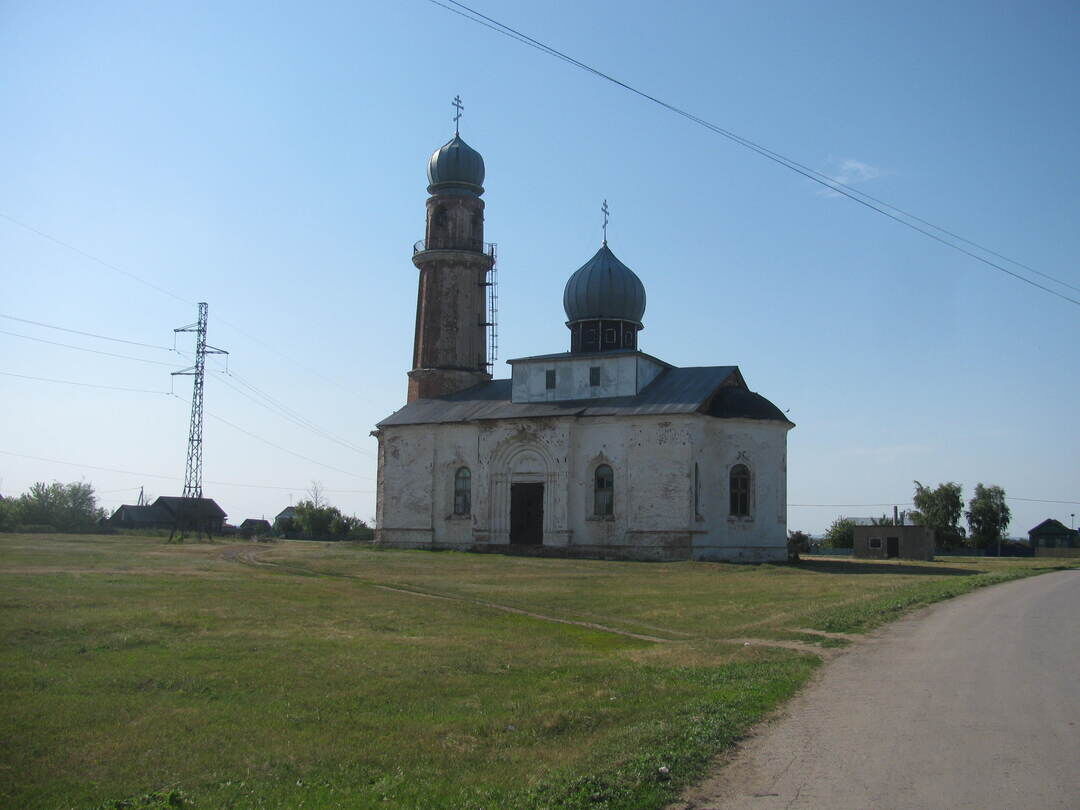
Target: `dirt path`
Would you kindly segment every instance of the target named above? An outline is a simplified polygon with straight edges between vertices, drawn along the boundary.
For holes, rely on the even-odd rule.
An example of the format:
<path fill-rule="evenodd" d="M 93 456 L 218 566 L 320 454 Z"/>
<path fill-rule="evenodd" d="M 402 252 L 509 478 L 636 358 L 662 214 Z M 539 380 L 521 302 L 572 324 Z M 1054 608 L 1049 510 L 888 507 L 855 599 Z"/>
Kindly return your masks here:
<path fill-rule="evenodd" d="M 323 576 L 349 579 L 377 589 L 424 598 L 471 604 L 499 611 L 521 615 L 544 621 L 576 626 L 656 643 L 671 643 L 676 639 L 637 633 L 592 622 L 568 619 L 538 613 L 507 605 L 449 594 L 434 592 L 410 585 L 389 585 L 373 582 L 354 575 L 320 572 L 290 563 L 286 564 L 262 560 L 258 549 L 247 546 L 231 546 L 223 551 L 222 558 L 250 566 L 262 567 L 309 576 Z M 686 635 L 672 632 L 672 635 Z"/>
<path fill-rule="evenodd" d="M 764 725 L 672 808 L 703 810 L 802 808 L 905 810 L 921 808 L 1080 808 L 1080 571 L 1062 571 L 979 590 L 915 613 L 873 634 L 867 641 L 840 653 L 777 719 Z"/>

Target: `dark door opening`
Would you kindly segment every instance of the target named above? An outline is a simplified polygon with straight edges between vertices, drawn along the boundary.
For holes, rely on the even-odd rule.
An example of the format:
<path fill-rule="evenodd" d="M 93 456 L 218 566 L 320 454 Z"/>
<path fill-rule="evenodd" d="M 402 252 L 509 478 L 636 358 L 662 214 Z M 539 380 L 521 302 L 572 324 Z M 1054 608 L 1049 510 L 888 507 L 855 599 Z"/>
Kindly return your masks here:
<path fill-rule="evenodd" d="M 544 483 L 518 483 L 511 486 L 510 544 L 541 545 L 543 534 L 543 505 Z"/>
<path fill-rule="evenodd" d="M 886 540 L 886 558 L 897 558 L 899 555 L 899 537 L 888 537 Z"/>

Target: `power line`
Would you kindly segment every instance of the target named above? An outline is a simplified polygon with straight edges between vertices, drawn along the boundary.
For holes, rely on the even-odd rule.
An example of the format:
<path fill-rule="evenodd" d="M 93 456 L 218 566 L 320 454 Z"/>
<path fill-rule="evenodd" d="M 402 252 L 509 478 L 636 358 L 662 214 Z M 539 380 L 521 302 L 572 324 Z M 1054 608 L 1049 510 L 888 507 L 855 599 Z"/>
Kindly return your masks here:
<path fill-rule="evenodd" d="M 206 410 L 207 415 L 260 442 L 318 466 L 357 478 L 370 480 L 370 476 L 363 476 L 316 460 L 291 450 L 268 440 Z M 181 401 L 190 404 L 190 402 L 172 393 L 172 396 Z"/>
<path fill-rule="evenodd" d="M 93 337 L 99 339 L 121 343 L 143 347 L 171 351 L 170 347 L 102 335 L 94 333 L 68 328 L 33 320 L 21 318 L 1 313 L 0 318 L 3 318 L 33 325 L 85 336 Z"/>
<path fill-rule="evenodd" d="M 334 434 L 305 417 L 234 372 L 218 370 L 217 374 L 226 375 L 233 378 L 263 399 L 253 397 L 222 379 L 225 385 L 246 398 L 297 425 L 315 433 L 321 437 L 338 444 L 359 454 L 370 458 L 372 454 L 368 451 L 361 449 L 344 439 Z M 0 333 L 45 344 L 117 358 L 177 368 L 178 364 L 97 350 L 12 332 L 0 329 Z M 181 357 L 189 358 L 184 352 L 173 348 L 118 339 L 65 328 L 30 320 L 0 314 L 0 317 L 60 330 L 110 340 L 172 351 Z"/>
<path fill-rule="evenodd" d="M 74 350 L 92 353 L 109 357 L 131 360 L 150 364 L 161 365 L 176 368 L 178 364 L 132 356 L 102 351 L 49 340 L 4 330 L 0 330 L 1 334 Z"/>
<path fill-rule="evenodd" d="M 172 480 L 182 480 L 179 476 L 156 474 L 80 463 L 12 452 L 0 449 L 0 454 L 31 460 L 114 473 L 144 477 Z M 217 481 L 208 480 L 204 483 L 221 486 L 300 492 L 305 490 L 306 486 L 283 486 Z M 322 490 L 328 493 L 371 494 L 372 490 L 344 489 L 328 489 Z M 134 490 L 139 487 L 134 487 L 125 489 L 104 491 L 105 492 L 118 492 Z"/>
<path fill-rule="evenodd" d="M 272 442 L 237 425 L 217 415 L 206 411 L 207 415 L 258 441 L 301 459 L 330 470 L 364 480 L 370 480 L 370 476 L 364 476 L 321 462 Z M 71 385 L 101 389 L 141 393 L 159 394 L 173 397 L 189 405 L 190 401 L 186 400 L 172 392 L 161 391 L 95 384 L 18 374 L 10 372 L 0 371 L 1 375 L 29 380 Z"/>
<path fill-rule="evenodd" d="M 787 507 L 800 507 L 807 508 L 811 507 L 832 508 L 862 508 L 881 507 L 904 506 L 912 506 L 912 502 L 890 502 L 886 503 L 854 504 L 799 504 L 789 503 Z"/>
<path fill-rule="evenodd" d="M 357 396 L 356 392 L 348 388 L 332 378 L 298 361 L 259 338 L 248 332 L 225 318 L 219 318 L 220 322 L 232 328 L 240 334 L 260 345 L 265 349 L 277 355 L 297 367 L 329 383 L 350 396 Z"/>
<path fill-rule="evenodd" d="M 765 147 L 660 99 L 572 57 L 526 34 L 483 14 L 456 0 L 448 0 L 455 8 L 437 0 L 427 0 L 433 4 L 551 56 L 561 60 L 635 94 L 795 172 L 901 224 L 988 266 L 1043 291 L 1079 306 L 1080 300 L 1069 296 L 1010 270 L 914 223 L 920 222 L 941 233 L 959 240 L 1062 285 L 1074 289 L 1080 289 L 1069 283 L 1031 268 L 919 217 L 910 214 L 897 207 L 879 200 Z"/>
<path fill-rule="evenodd" d="M 0 371 L 0 375 L 8 376 L 22 379 L 93 388 L 109 390 L 166 395 L 170 395 L 170 392 L 155 390 L 124 387 L 95 384 L 66 380 L 25 375 L 10 372 Z"/>
<path fill-rule="evenodd" d="M 1042 503 L 1067 504 L 1080 505 L 1080 501 L 1066 500 L 1059 500 L 1039 499 L 1019 497 L 1009 496 L 1005 496 L 1005 500 Z"/>
<path fill-rule="evenodd" d="M 220 381 L 235 392 L 274 414 L 327 440 L 340 445 L 359 454 L 370 458 L 372 454 L 335 435 L 329 431 L 319 426 L 245 380 L 233 371 L 227 372 L 218 372 Z M 258 398 L 229 383 L 225 377 L 231 377 L 257 394 Z"/>
<path fill-rule="evenodd" d="M 808 508 L 812 507 L 833 508 L 878 507 L 901 506 L 914 506 L 913 502 L 887 502 L 889 503 L 863 504 L 799 504 L 789 503 L 787 507 L 799 507 Z M 1075 504 L 1080 505 L 1080 501 L 1064 500 L 1040 499 L 1006 495 L 1004 500 L 1011 501 L 1016 501 L 1042 503 L 1063 504 Z"/>
<path fill-rule="evenodd" d="M 40 230 L 18 220 L 0 211 L 0 217 L 20 227 L 56 244 L 66 248 L 80 255 L 89 260 L 140 283 L 185 304 L 191 305 L 193 302 L 183 298 L 168 290 L 133 273 L 101 259 L 69 243 L 52 236 Z"/>
<path fill-rule="evenodd" d="M 0 217 L 14 224 L 68 249 L 85 258 L 109 269 L 122 274 L 185 304 L 195 304 L 134 274 L 47 233 L 22 222 L 0 211 Z M 219 321 L 266 349 L 288 361 L 297 367 L 337 387 L 352 396 L 357 394 L 333 379 L 291 357 L 227 319 L 219 317 Z"/>

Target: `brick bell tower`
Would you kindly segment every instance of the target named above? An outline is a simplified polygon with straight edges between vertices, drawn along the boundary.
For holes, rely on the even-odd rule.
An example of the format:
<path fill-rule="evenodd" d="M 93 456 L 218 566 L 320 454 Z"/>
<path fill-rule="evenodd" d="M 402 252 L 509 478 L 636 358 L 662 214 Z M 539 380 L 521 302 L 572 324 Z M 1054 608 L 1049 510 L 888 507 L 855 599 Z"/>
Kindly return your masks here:
<path fill-rule="evenodd" d="M 414 248 L 413 262 L 420 271 L 412 369 L 409 373 L 408 402 L 450 394 L 491 379 L 487 362 L 487 290 L 494 259 L 493 249 L 484 244 L 484 203 L 481 198 L 485 171 L 482 156 L 464 142 L 457 130 L 461 114 L 461 98 L 455 98 L 455 137 L 433 153 L 428 163 L 429 197 L 426 204 L 426 235 Z"/>

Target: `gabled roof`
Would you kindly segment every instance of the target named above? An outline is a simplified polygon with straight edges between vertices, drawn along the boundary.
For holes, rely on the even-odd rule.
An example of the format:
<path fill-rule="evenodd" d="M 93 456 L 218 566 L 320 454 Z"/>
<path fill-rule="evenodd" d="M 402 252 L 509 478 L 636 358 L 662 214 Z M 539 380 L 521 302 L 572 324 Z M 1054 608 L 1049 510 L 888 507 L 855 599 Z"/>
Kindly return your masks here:
<path fill-rule="evenodd" d="M 712 367 L 667 368 L 637 395 L 599 399 L 548 402 L 518 403 L 511 402 L 511 380 L 493 380 L 445 397 L 415 400 L 380 422 L 377 427 L 418 424 L 456 423 L 469 421 L 569 416 L 581 417 L 659 415 L 702 413 L 722 418 L 746 418 L 779 421 L 792 424 L 772 403 L 746 389 L 737 366 L 716 366 Z M 717 397 L 728 387 L 743 391 L 745 396 Z M 716 412 L 710 407 L 717 399 Z"/>
<path fill-rule="evenodd" d="M 295 507 L 289 506 L 276 515 L 275 520 L 286 519 L 290 519 L 295 517 Z"/>
<path fill-rule="evenodd" d="M 162 523 L 168 523 L 172 521 L 172 516 L 165 510 L 155 505 L 125 505 L 118 507 L 110 517 L 110 521 L 118 523 L 129 523 L 143 525 Z"/>
<path fill-rule="evenodd" d="M 269 521 L 265 519 L 261 519 L 247 518 L 240 525 L 241 530 L 249 528 L 256 529 L 270 529 L 271 525 Z"/>
<path fill-rule="evenodd" d="M 185 498 L 177 496 L 160 496 L 154 502 L 153 506 L 165 509 L 171 517 L 175 517 L 181 508 L 185 509 L 191 517 L 201 519 L 213 518 L 224 519 L 227 515 L 212 498 Z"/>
<path fill-rule="evenodd" d="M 1070 535 L 1077 534 L 1076 530 L 1070 529 L 1060 522 L 1055 519 L 1047 519 L 1028 531 L 1029 535 L 1036 534 L 1065 535 Z"/>

